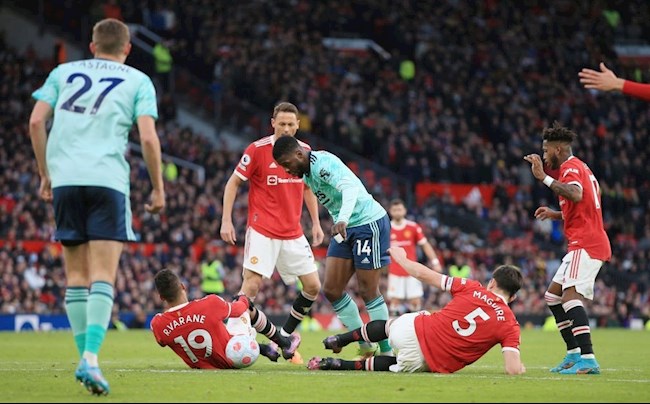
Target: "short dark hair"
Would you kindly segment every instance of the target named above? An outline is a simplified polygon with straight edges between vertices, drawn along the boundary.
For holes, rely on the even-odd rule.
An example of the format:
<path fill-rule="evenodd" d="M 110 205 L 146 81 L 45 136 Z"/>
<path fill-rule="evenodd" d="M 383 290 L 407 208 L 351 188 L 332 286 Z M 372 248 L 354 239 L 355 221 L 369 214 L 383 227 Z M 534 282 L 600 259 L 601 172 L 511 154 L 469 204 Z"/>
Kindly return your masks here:
<path fill-rule="evenodd" d="M 283 112 L 294 113 L 297 117 L 299 116 L 299 112 L 297 107 L 293 104 L 289 102 L 280 102 L 274 107 L 273 114 L 273 118 L 277 117 L 278 113 Z"/>
<path fill-rule="evenodd" d="M 406 208 L 406 205 L 402 199 L 398 198 L 391 199 L 390 206 L 401 205 L 405 206 Z"/>
<path fill-rule="evenodd" d="M 168 269 L 163 269 L 155 275 L 154 280 L 155 286 L 162 299 L 168 302 L 176 300 L 181 292 L 182 288 L 180 279 L 174 272 Z"/>
<path fill-rule="evenodd" d="M 523 282 L 523 277 L 519 268 L 513 265 L 501 265 L 494 270 L 492 276 L 496 283 L 498 288 L 508 293 L 511 297 L 515 295 L 521 287 Z"/>
<path fill-rule="evenodd" d="M 567 128 L 563 126 L 556 120 L 551 127 L 548 127 L 543 130 L 542 135 L 543 140 L 550 142 L 558 142 L 571 144 L 577 136 L 574 132 Z"/>
<path fill-rule="evenodd" d="M 273 158 L 277 161 L 283 157 L 294 151 L 299 148 L 299 143 L 294 137 L 290 136 L 283 136 L 275 141 L 273 148 Z"/>

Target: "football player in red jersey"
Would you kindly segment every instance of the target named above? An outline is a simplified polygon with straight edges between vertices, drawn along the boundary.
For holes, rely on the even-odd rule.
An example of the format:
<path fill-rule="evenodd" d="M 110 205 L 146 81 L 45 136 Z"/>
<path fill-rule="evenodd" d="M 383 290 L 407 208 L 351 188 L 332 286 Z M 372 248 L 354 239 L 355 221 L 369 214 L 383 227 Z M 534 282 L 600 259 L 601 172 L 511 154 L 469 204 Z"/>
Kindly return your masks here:
<path fill-rule="evenodd" d="M 157 273 L 154 279 L 156 289 L 167 307 L 166 312 L 155 314 L 150 326 L 156 340 L 161 347 L 168 346 L 191 368 L 206 369 L 235 369 L 226 356 L 225 348 L 232 335 L 247 334 L 254 337 L 256 331 L 250 326 L 249 306 L 251 302 L 245 295 L 239 295 L 234 303 L 227 302 L 217 295 L 212 294 L 189 302 L 185 287 L 177 275 L 167 268 Z M 274 347 L 260 343 L 260 354 L 276 362 L 280 354 Z M 226 326 L 223 321 L 227 319 L 237 319 Z"/>
<path fill-rule="evenodd" d="M 294 332 L 317 298 L 321 289 L 321 283 L 314 260 L 312 250 L 303 232 L 301 221 L 303 198 L 312 222 L 312 245 L 316 246 L 322 243 L 324 236 L 320 223 L 317 199 L 310 189 L 304 185 L 303 180 L 288 173 L 274 159 L 272 153 L 274 142 L 282 136 L 295 136 L 299 127 L 299 111 L 293 103 L 281 102 L 275 106 L 271 122 L 274 133 L 250 144 L 245 150 L 238 164 L 224 188 L 222 222 L 220 233 L 223 240 L 234 245 L 237 240 L 232 218 L 234 202 L 239 188 L 246 181 L 249 185 L 247 230 L 245 240 L 243 268 L 243 281 L 240 292 L 254 299 L 262 285 L 263 278 L 270 278 L 276 268 L 285 284 L 293 284 L 299 278 L 303 288 L 293 303 L 290 313 L 280 331 L 260 312 L 251 313 L 254 327 L 279 345 L 285 359 L 292 360 L 300 341 L 300 335 Z M 301 364 L 302 360 L 297 354 L 294 360 Z M 300 142 L 302 146 L 309 149 L 307 144 Z"/>
<path fill-rule="evenodd" d="M 373 371 L 453 373 L 476 361 L 497 344 L 501 344 L 505 365 L 505 372 L 512 375 L 525 373 L 525 368 L 520 358 L 520 326 L 508 305 L 513 300 L 523 281 L 522 275 L 518 268 L 511 265 L 503 265 L 496 268 L 486 288 L 474 280 L 450 277 L 434 271 L 415 261 L 408 259 L 405 250 L 400 247 L 390 247 L 389 252 L 392 259 L 396 261 L 412 276 L 427 284 L 437 287 L 452 294 L 452 300 L 438 312 L 405 313 L 396 319 L 387 321 L 379 320 L 372 321 L 359 328 L 346 333 L 330 336 L 323 341 L 325 348 L 337 353 L 345 346 L 355 341 L 377 341 L 387 338 L 397 353 L 397 357 L 379 356 L 363 360 L 349 361 L 336 358 L 312 358 L 307 365 L 310 370 L 358 370 Z"/>
<path fill-rule="evenodd" d="M 395 199 L 390 202 L 389 211 L 391 219 L 391 246 L 403 247 L 407 252 L 407 257 L 412 260 L 417 261 L 417 246 L 421 247 L 431 268 L 438 272 L 442 272 L 442 266 L 431 244 L 427 239 L 420 225 L 406 218 L 407 210 L 404 202 L 400 199 Z M 387 296 L 390 300 L 390 310 L 391 316 L 396 317 L 408 311 L 413 312 L 421 310 L 424 292 L 422 283 L 410 275 L 393 260 L 389 265 Z M 402 309 L 402 303 L 405 299 L 408 304 L 406 311 Z"/>
<path fill-rule="evenodd" d="M 571 145 L 576 137 L 575 133 L 555 122 L 552 127 L 544 128 L 542 135 L 543 161 L 552 169 L 559 170 L 559 176 L 556 180 L 544 172 L 542 158 L 536 154 L 529 154 L 523 158 L 530 163 L 534 177 L 549 187 L 558 197 L 561 211 L 556 211 L 545 206 L 537 207 L 534 216 L 538 219 L 564 220 L 564 231 L 569 251 L 564 257 L 545 294 L 545 299 L 553 315 L 567 347 L 567 354 L 561 363 L 549 371 L 564 374 L 599 374 L 600 368 L 593 351 L 588 315 L 584 307 L 583 299 L 593 300 L 595 280 L 603 263 L 611 258 L 611 246 L 603 224 L 599 183 L 588 166 L 573 154 Z"/>

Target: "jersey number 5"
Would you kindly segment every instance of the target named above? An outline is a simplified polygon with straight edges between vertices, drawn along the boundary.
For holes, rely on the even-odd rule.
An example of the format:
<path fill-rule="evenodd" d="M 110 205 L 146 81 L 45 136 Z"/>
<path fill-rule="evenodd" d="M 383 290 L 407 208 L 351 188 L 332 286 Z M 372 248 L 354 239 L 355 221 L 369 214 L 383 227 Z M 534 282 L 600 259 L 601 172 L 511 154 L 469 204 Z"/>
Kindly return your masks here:
<path fill-rule="evenodd" d="M 75 79 L 79 78 L 83 80 L 83 86 L 77 91 L 61 105 L 61 109 L 77 113 L 84 113 L 87 107 L 75 105 L 76 100 L 92 88 L 92 81 L 90 77 L 82 73 L 74 73 L 69 76 L 66 82 L 71 84 Z M 95 115 L 97 112 L 107 94 L 124 80 L 120 78 L 100 78 L 99 83 L 108 82 L 109 84 L 101 93 L 97 98 L 90 112 L 91 115 Z"/>
<path fill-rule="evenodd" d="M 205 353 L 204 357 L 208 357 L 211 356 L 213 344 L 211 336 L 207 330 L 203 329 L 196 329 L 189 333 L 187 341 L 181 336 L 174 338 L 174 341 L 182 347 L 190 360 L 194 363 L 198 362 L 198 359 L 192 349 L 200 350 L 205 348 Z M 202 342 L 197 342 L 196 338 L 201 336 Z"/>
<path fill-rule="evenodd" d="M 481 308 L 477 308 L 471 312 L 464 317 L 465 321 L 469 324 L 467 328 L 462 328 L 458 320 L 454 320 L 452 323 L 454 330 L 460 335 L 464 337 L 469 336 L 474 333 L 477 327 L 476 318 L 479 317 L 485 321 L 486 321 L 490 318 L 488 314 Z"/>

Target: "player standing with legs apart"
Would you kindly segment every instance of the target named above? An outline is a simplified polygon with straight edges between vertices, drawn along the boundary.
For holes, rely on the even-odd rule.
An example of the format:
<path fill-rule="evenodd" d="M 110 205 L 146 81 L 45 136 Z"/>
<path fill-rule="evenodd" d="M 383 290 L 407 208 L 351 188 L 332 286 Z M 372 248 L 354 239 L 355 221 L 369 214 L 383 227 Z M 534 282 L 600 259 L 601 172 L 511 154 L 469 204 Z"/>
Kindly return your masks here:
<path fill-rule="evenodd" d="M 542 182 L 558 195 L 561 211 L 556 211 L 544 206 L 537 208 L 534 216 L 539 219 L 564 220 L 564 231 L 568 246 L 568 252 L 564 257 L 545 294 L 545 299 L 556 321 L 559 330 L 567 346 L 567 353 L 561 364 L 549 370 L 563 374 L 599 374 L 600 368 L 593 351 L 588 315 L 583 304 L 583 299 L 593 300 L 594 282 L 603 263 L 611 258 L 611 246 L 603 224 L 599 183 L 588 166 L 572 154 L 571 144 L 577 138 L 575 133 L 555 122 L 552 127 L 545 128 L 542 134 L 543 161 L 553 169 L 559 169 L 559 179 L 555 180 L 544 172 L 542 160 L 538 154 L 529 154 L 523 158 L 530 163 L 533 176 Z"/>
<path fill-rule="evenodd" d="M 294 284 L 298 278 L 302 284 L 302 291 L 293 303 L 291 311 L 283 327 L 278 331 L 262 312 L 254 309 L 251 313 L 251 321 L 256 330 L 265 335 L 280 346 L 284 359 L 292 360 L 300 341 L 300 335 L 294 332 L 317 298 L 322 287 L 309 243 L 304 235 L 301 223 L 303 197 L 312 222 L 312 245 L 316 246 L 322 243 L 324 236 L 320 223 L 317 200 L 309 188 L 305 187 L 302 179 L 290 175 L 272 159 L 273 144 L 283 137 L 294 137 L 299 128 L 298 109 L 293 103 L 281 102 L 274 109 L 271 121 L 274 133 L 251 144 L 246 148 L 235 170 L 228 181 L 224 190 L 222 220 L 220 233 L 223 240 L 234 245 L 236 241 L 236 234 L 232 221 L 232 212 L 238 190 L 243 182 L 249 181 L 248 217 L 243 266 L 243 281 L 240 292 L 253 300 L 261 288 L 263 278 L 270 278 L 276 267 L 286 285 Z M 303 363 L 298 353 L 293 361 L 297 363 Z M 305 143 L 300 142 L 304 147 L 309 148 Z"/>
<path fill-rule="evenodd" d="M 95 58 L 62 64 L 51 72 L 43 86 L 33 93 L 36 102 L 30 118 L 29 129 L 41 179 L 40 196 L 47 201 L 53 201 L 56 224 L 55 238 L 62 242 L 66 276 L 65 308 L 81 358 L 74 377 L 94 394 L 109 394 L 109 385 L 98 366 L 98 354 L 104 340 L 111 315 L 114 297 L 113 287 L 124 242 L 136 240 L 131 224 L 129 165 L 124 157 L 130 128 L 137 122 L 144 157 L 152 185 L 151 200 L 144 208 L 151 213 L 157 213 L 166 205 L 161 169 L 161 149 L 155 126 L 157 109 L 155 89 L 149 77 L 124 63 L 131 49 L 129 29 L 125 24 L 115 19 L 105 19 L 94 25 L 90 49 Z M 45 123 L 53 115 L 53 123 L 48 137 Z"/>
<path fill-rule="evenodd" d="M 247 315 L 251 302 L 245 295 L 239 295 L 233 303 L 227 302 L 217 295 L 213 294 L 189 302 L 185 286 L 178 277 L 170 269 L 163 269 L 154 276 L 155 287 L 167 307 L 166 312 L 156 314 L 151 322 L 151 329 L 156 340 L 161 347 L 169 346 L 189 367 L 199 369 L 230 369 L 234 368 L 227 358 L 225 351 L 226 345 L 232 336 L 241 334 L 250 335 L 254 340 L 256 332 L 251 326 Z M 276 362 L 280 354 L 274 347 L 260 343 L 260 354 Z M 233 319 L 237 321 L 229 321 L 227 327 L 223 321 L 227 319 Z"/>
<path fill-rule="evenodd" d="M 273 157 L 290 174 L 303 179 L 308 187 L 312 189 L 321 204 L 327 208 L 335 223 L 332 229 L 333 240 L 330 242 L 327 253 L 324 286 L 324 292 L 342 323 L 349 329 L 360 328 L 363 324 L 357 305 L 345 290 L 350 279 L 356 273 L 359 291 L 371 320 L 387 320 L 389 315 L 387 306 L 379 289 L 379 283 L 382 271 L 390 262 L 387 251 L 390 243 L 390 223 L 387 212 L 367 191 L 360 179 L 336 156 L 326 151 L 311 151 L 300 144 L 293 138 L 286 137 L 277 140 L 273 148 Z M 360 356 L 373 356 L 377 349 L 376 345 L 360 341 Z M 383 340 L 379 342 L 380 354 L 387 355 L 393 354 L 387 340 Z"/>
<path fill-rule="evenodd" d="M 391 246 L 404 247 L 410 260 L 417 261 L 417 245 L 421 247 L 428 260 L 432 269 L 438 272 L 442 272 L 442 266 L 431 244 L 427 239 L 420 225 L 406 218 L 407 210 L 404 202 L 400 199 L 395 199 L 390 202 L 389 212 L 391 219 Z M 389 267 L 387 296 L 390 300 L 390 316 L 397 317 L 406 312 L 415 312 L 422 309 L 422 298 L 424 294 L 423 286 L 421 282 L 407 273 L 398 263 L 393 260 Z M 408 305 L 406 310 L 402 310 L 402 301 L 406 301 Z"/>
<path fill-rule="evenodd" d="M 353 370 L 372 371 L 453 373 L 475 362 L 496 345 L 500 343 L 507 375 L 525 374 L 525 368 L 520 358 L 520 327 L 508 304 L 513 301 L 523 282 L 523 277 L 518 268 L 511 265 L 501 265 L 493 271 L 492 278 L 486 287 L 473 280 L 451 277 L 431 270 L 418 262 L 408 259 L 406 251 L 400 247 L 391 247 L 389 251 L 392 258 L 402 266 L 409 274 L 422 282 L 452 293 L 452 300 L 438 312 L 405 313 L 396 319 L 372 321 L 353 331 L 327 337 L 323 342 L 325 348 L 337 353 L 345 346 L 355 341 L 376 341 L 387 338 L 397 353 L 397 357 L 374 357 L 363 360 L 349 361 L 333 358 L 314 357 L 308 363 L 309 370 Z"/>

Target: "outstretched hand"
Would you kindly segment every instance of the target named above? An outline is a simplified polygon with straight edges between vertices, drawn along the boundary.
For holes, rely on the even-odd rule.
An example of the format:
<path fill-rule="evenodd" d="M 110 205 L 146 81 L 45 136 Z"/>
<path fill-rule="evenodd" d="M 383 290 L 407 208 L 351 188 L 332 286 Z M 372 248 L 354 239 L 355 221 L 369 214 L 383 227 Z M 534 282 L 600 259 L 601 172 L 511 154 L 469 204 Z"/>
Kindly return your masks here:
<path fill-rule="evenodd" d="M 617 77 L 614 72 L 607 68 L 605 64 L 601 62 L 599 66 L 600 67 L 600 71 L 587 68 L 583 68 L 578 74 L 580 78 L 580 82 L 588 89 L 594 89 L 602 91 L 622 91 L 624 80 Z"/>

